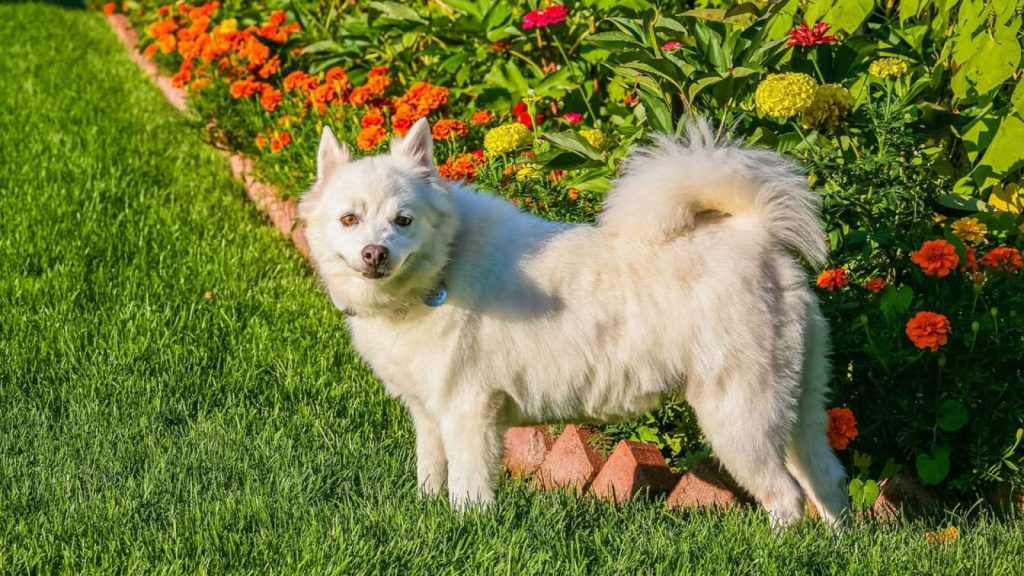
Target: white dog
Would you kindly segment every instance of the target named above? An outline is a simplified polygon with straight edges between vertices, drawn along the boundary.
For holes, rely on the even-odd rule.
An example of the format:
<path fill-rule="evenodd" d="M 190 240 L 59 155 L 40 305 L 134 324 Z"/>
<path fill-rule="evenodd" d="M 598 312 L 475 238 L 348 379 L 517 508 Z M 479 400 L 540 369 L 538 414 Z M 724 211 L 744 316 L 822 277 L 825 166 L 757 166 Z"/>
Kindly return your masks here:
<path fill-rule="evenodd" d="M 775 524 L 800 519 L 806 494 L 827 522 L 835 522 L 847 504 L 844 471 L 826 439 L 827 328 L 805 274 L 791 250 L 818 266 L 827 258 L 817 199 L 793 164 L 773 152 L 714 144 L 705 123 L 693 121 L 685 143 L 662 137 L 655 147 L 635 153 L 608 198 L 597 225 L 566 225 L 525 214 L 503 199 L 442 180 L 433 166 L 430 126 L 422 119 L 387 154 L 354 161 L 326 127 L 319 147 L 317 180 L 299 204 L 313 259 L 335 305 L 348 313 L 352 341 L 390 391 L 406 404 L 416 429 L 417 477 L 423 494 L 438 494 L 446 487 L 455 507 L 493 501 L 505 427 L 556 421 L 604 421 L 634 416 L 656 408 L 666 395 L 681 394 L 693 407 L 706 438 L 727 470 L 768 509 Z"/>

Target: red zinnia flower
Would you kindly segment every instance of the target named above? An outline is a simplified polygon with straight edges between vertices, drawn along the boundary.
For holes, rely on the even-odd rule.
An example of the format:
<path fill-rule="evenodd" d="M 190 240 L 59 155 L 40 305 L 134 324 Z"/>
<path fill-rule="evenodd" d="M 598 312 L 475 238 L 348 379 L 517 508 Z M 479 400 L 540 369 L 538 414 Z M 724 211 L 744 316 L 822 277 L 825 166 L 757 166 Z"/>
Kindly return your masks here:
<path fill-rule="evenodd" d="M 524 102 L 520 101 L 511 110 L 512 115 L 515 116 L 518 122 L 530 128 L 532 128 L 534 124 L 534 119 L 538 124 L 544 121 L 544 115 L 539 113 L 532 119 L 529 113 L 527 105 Z"/>
<path fill-rule="evenodd" d="M 886 286 L 886 282 L 884 278 L 875 276 L 869 279 L 864 283 L 864 287 L 868 290 L 874 294 L 880 293 Z"/>
<path fill-rule="evenodd" d="M 566 18 L 569 12 L 568 8 L 561 5 L 549 6 L 551 7 L 531 11 L 523 17 L 522 26 L 522 30 L 528 30 L 535 27 L 545 27 L 563 22 Z"/>
<path fill-rule="evenodd" d="M 788 47 L 811 47 L 816 45 L 837 43 L 837 39 L 832 35 L 824 35 L 829 29 L 829 25 L 824 22 L 817 22 L 813 28 L 809 27 L 805 21 L 787 33 L 790 39 L 786 42 Z"/>
<path fill-rule="evenodd" d="M 829 291 L 833 291 L 848 285 L 848 280 L 845 268 L 823 270 L 818 276 L 817 281 L 818 286 Z"/>
<path fill-rule="evenodd" d="M 950 331 L 950 324 L 948 318 L 941 314 L 924 311 L 917 314 L 907 322 L 905 331 L 908 337 L 916 347 L 923 349 L 927 348 L 934 352 L 941 346 L 947 344 Z"/>
<path fill-rule="evenodd" d="M 982 257 L 981 264 L 986 268 L 1011 273 L 1015 272 L 1021 269 L 1022 265 L 1022 258 L 1020 253 L 1017 249 L 1008 247 L 998 247 L 991 250 Z"/>
<path fill-rule="evenodd" d="M 828 417 L 827 436 L 831 447 L 836 450 L 845 450 L 849 442 L 857 437 L 858 434 L 857 423 L 853 413 L 849 408 L 841 407 L 831 408 L 826 411 Z"/>
<path fill-rule="evenodd" d="M 927 276 L 945 277 L 958 266 L 959 260 L 953 245 L 944 239 L 925 241 L 919 250 L 911 253 L 911 260 L 919 266 Z"/>

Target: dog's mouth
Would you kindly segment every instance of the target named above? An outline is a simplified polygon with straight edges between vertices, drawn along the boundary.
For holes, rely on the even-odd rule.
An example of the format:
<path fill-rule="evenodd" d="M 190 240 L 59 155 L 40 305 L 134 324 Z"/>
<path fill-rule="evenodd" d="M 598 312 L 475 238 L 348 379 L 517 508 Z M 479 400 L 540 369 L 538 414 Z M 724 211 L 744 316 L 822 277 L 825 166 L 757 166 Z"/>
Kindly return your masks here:
<path fill-rule="evenodd" d="M 363 269 L 359 271 L 364 278 L 375 280 L 385 278 L 390 275 L 390 270 L 385 266 L 377 266 L 379 267 Z"/>

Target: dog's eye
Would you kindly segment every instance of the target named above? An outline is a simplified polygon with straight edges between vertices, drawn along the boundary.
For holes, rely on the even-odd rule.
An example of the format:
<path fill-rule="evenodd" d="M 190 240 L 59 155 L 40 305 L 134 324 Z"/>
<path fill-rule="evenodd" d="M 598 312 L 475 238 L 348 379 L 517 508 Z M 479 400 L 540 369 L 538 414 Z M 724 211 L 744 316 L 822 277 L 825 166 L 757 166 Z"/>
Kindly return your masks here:
<path fill-rule="evenodd" d="M 394 222 L 397 226 L 402 227 L 406 227 L 410 225 L 413 220 L 411 216 L 403 215 L 399 215 L 395 217 Z"/>
<path fill-rule="evenodd" d="M 350 227 L 354 226 L 359 223 L 359 219 L 355 214 L 349 213 L 342 216 L 340 220 L 341 224 L 346 227 Z"/>

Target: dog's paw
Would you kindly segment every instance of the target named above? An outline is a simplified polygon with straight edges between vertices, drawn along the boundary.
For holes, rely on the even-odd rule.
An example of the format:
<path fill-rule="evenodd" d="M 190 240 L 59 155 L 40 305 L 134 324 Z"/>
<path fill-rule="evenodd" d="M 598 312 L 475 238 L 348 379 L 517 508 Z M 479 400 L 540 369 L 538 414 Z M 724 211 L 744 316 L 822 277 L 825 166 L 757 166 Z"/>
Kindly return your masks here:
<path fill-rule="evenodd" d="M 464 491 L 457 493 L 453 492 L 449 494 L 449 500 L 452 508 L 457 511 L 464 512 L 473 509 L 485 509 L 494 503 L 495 499 L 493 491 L 469 493 Z"/>

